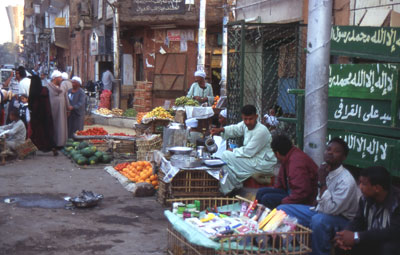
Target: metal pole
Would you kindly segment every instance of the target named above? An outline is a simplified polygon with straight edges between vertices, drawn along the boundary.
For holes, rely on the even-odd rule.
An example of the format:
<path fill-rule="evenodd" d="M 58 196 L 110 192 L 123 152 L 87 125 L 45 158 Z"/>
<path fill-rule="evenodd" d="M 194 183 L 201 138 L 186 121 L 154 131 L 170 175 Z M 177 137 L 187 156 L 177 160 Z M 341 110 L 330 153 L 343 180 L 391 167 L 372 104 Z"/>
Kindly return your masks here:
<path fill-rule="evenodd" d="M 120 62 L 119 41 L 120 43 L 119 36 L 119 16 L 117 0 L 115 0 L 112 6 L 113 6 L 114 17 L 113 18 L 113 51 L 114 71 L 114 75 L 115 79 L 114 83 L 113 100 L 113 108 L 120 108 L 120 92 L 121 88 L 120 81 Z"/>
<path fill-rule="evenodd" d="M 223 30 L 222 37 L 223 40 L 222 45 L 222 64 L 221 68 L 220 95 L 225 97 L 227 93 L 226 88 L 227 75 L 228 55 L 228 31 L 227 24 L 229 20 L 228 8 L 229 8 L 228 4 L 226 2 L 224 5 Z"/>
<path fill-rule="evenodd" d="M 329 71 L 330 49 L 331 19 L 332 13 L 332 0 L 309 0 L 307 43 L 306 77 L 305 100 L 305 116 L 304 139 L 304 150 L 315 162 L 318 165 L 323 162 L 323 154 L 326 144 L 327 126 L 328 106 L 327 102 L 328 96 L 328 85 Z"/>
<path fill-rule="evenodd" d="M 200 0 L 200 8 L 199 21 L 198 42 L 198 57 L 197 70 L 201 70 L 206 71 L 205 68 L 205 57 L 206 37 L 206 29 L 205 25 L 206 21 L 206 0 Z"/>

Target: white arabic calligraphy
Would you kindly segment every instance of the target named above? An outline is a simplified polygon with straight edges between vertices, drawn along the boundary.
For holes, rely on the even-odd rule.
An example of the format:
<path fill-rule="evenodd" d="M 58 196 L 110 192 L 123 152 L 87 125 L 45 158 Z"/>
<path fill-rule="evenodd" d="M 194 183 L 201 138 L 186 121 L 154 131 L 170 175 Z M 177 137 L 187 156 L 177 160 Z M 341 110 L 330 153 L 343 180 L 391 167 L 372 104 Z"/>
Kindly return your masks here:
<path fill-rule="evenodd" d="M 331 32 L 331 40 L 332 40 L 338 43 L 342 41 L 343 43 L 354 42 L 360 42 L 367 43 L 371 42 L 375 44 L 380 44 L 384 46 L 389 47 L 391 52 L 396 51 L 400 45 L 400 38 L 397 38 L 397 31 L 392 28 L 381 28 L 375 31 L 373 31 L 373 35 L 362 32 L 357 33 L 353 28 L 351 31 L 341 31 L 341 26 L 335 26 L 337 27 L 332 27 Z"/>
<path fill-rule="evenodd" d="M 138 13 L 152 13 L 157 12 L 176 11 L 181 9 L 183 0 L 136 0 L 134 1 L 135 11 Z"/>
<path fill-rule="evenodd" d="M 359 136 L 352 134 L 348 134 L 344 136 L 344 139 L 347 143 L 350 150 L 353 150 L 359 153 L 361 153 L 361 158 L 365 158 L 368 154 L 372 156 L 375 163 L 379 160 L 386 160 L 388 144 L 386 142 L 382 142 L 373 138 L 374 139 L 367 141 L 369 140 L 365 137 Z"/>
<path fill-rule="evenodd" d="M 367 71 L 362 69 L 355 73 L 349 72 L 345 74 L 340 74 L 332 75 L 332 68 L 330 65 L 329 87 L 335 87 L 333 86 L 342 87 L 351 86 L 369 88 L 370 93 L 374 93 L 375 89 L 380 90 L 382 96 L 386 95 L 393 90 L 393 84 L 394 74 L 389 75 L 385 70 L 380 73 L 376 75 L 375 70 L 371 70 Z M 378 66 L 378 71 L 379 69 L 379 63 Z M 347 74 L 347 77 L 344 76 Z"/>
<path fill-rule="evenodd" d="M 371 104 L 371 106 L 370 111 L 366 111 L 362 114 L 362 109 L 363 109 L 361 105 L 355 104 L 348 105 L 343 103 L 343 98 L 341 98 L 338 106 L 334 113 L 334 119 L 346 120 L 351 118 L 352 116 L 356 119 L 361 119 L 361 115 L 363 121 L 366 122 L 370 121 L 372 119 L 378 119 L 382 121 L 382 124 L 386 124 L 386 123 L 391 121 L 391 117 L 390 114 L 384 113 L 383 115 L 379 115 L 379 111 L 375 106 Z"/>

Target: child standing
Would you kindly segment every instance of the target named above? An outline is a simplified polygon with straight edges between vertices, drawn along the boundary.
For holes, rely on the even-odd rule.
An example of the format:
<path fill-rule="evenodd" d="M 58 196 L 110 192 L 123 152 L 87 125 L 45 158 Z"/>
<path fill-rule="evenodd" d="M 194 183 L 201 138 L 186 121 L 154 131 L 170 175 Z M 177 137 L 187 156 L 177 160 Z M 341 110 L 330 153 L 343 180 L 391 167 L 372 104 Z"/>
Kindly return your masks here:
<path fill-rule="evenodd" d="M 21 94 L 19 98 L 20 103 L 19 108 L 19 113 L 20 119 L 24 122 L 27 132 L 27 138 L 29 138 L 31 133 L 30 124 L 29 126 L 30 118 L 30 113 L 28 107 L 28 96 L 25 94 Z"/>

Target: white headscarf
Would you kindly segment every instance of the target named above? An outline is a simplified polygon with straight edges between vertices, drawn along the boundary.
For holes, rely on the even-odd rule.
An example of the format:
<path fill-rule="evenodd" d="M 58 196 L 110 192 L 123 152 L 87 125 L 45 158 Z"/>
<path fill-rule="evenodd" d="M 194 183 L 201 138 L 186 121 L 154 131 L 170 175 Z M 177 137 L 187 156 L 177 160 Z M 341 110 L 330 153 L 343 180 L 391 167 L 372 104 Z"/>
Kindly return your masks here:
<path fill-rule="evenodd" d="M 204 71 L 200 70 L 199 70 L 195 72 L 194 76 L 205 78 L 206 77 L 206 73 Z"/>
<path fill-rule="evenodd" d="M 221 115 L 225 118 L 227 118 L 227 110 L 225 109 L 221 111 L 220 114 Z"/>
<path fill-rule="evenodd" d="M 198 120 L 194 118 L 189 118 L 191 119 L 187 119 L 185 122 L 186 126 L 194 128 L 197 128 L 198 126 Z"/>
<path fill-rule="evenodd" d="M 68 78 L 68 73 L 64 72 L 63 72 L 61 76 L 63 80 L 67 80 L 69 77 Z"/>
<path fill-rule="evenodd" d="M 51 79 L 57 78 L 58 77 L 62 77 L 62 75 L 60 71 L 56 70 L 55 69 L 51 75 Z"/>
<path fill-rule="evenodd" d="M 75 81 L 76 81 L 81 85 L 82 85 L 82 81 L 80 77 L 75 76 L 70 80 Z"/>

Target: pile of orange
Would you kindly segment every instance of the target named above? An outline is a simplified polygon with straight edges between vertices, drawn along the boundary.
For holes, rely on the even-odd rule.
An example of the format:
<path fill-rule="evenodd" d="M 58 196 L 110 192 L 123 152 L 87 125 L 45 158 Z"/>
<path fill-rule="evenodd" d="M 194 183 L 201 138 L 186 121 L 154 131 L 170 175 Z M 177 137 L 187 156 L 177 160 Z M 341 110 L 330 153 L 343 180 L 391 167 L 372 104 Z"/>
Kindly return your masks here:
<path fill-rule="evenodd" d="M 132 162 L 120 171 L 121 175 L 122 174 L 130 180 L 137 183 L 144 182 L 146 182 L 153 185 L 155 189 L 158 189 L 158 179 L 157 174 L 153 174 L 153 169 L 151 163 L 147 161 L 139 161 L 135 162 Z"/>
<path fill-rule="evenodd" d="M 218 95 L 214 97 L 214 105 L 213 103 L 212 108 L 216 108 L 216 106 L 220 98 Z"/>
<path fill-rule="evenodd" d="M 136 115 L 136 120 L 138 124 L 140 124 L 142 120 L 142 118 L 148 113 L 146 112 L 138 112 L 137 117 Z"/>

